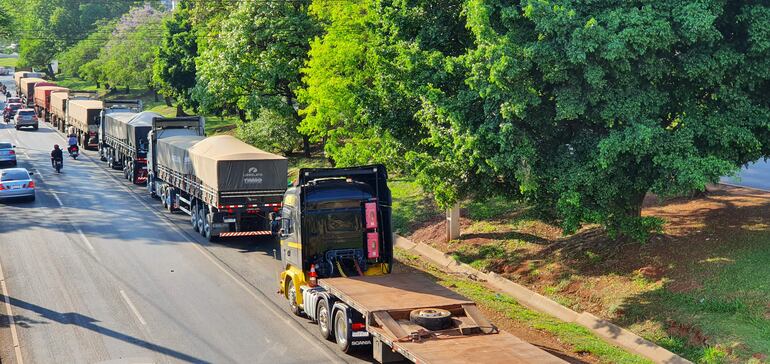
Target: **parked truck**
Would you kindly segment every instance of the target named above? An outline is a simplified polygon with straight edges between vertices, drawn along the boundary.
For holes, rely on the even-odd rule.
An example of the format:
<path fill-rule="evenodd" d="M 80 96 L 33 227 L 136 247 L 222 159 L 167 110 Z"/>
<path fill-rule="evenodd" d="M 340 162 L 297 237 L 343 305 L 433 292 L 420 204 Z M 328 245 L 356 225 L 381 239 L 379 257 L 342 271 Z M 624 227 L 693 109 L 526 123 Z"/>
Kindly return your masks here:
<path fill-rule="evenodd" d="M 65 92 L 70 90 L 64 87 L 54 86 L 37 86 L 35 90 L 34 103 L 35 109 L 39 118 L 40 118 L 47 122 L 50 122 L 51 106 L 51 94 L 54 92 Z"/>
<path fill-rule="evenodd" d="M 279 211 L 283 195 L 287 185 L 287 162 L 286 158 L 259 150 L 231 136 L 204 137 L 204 120 L 200 117 L 184 117 L 180 118 L 154 118 L 149 138 L 150 144 L 148 155 L 148 188 L 151 195 L 160 197 L 164 207 L 170 212 L 180 211 L 189 215 L 193 229 L 212 242 L 221 238 L 241 236 L 272 236 L 270 215 Z"/>
<path fill-rule="evenodd" d="M 70 99 L 75 100 L 91 100 L 99 98 L 97 92 L 93 91 L 86 91 L 71 90 L 67 91 L 55 91 L 51 93 L 50 110 L 51 117 L 50 120 L 51 124 L 58 130 L 65 133 L 66 123 L 66 117 L 67 103 Z"/>
<path fill-rule="evenodd" d="M 30 77 L 39 78 L 43 78 L 45 74 L 41 73 L 28 71 L 19 71 L 14 73 L 14 83 L 17 90 L 17 94 L 19 94 L 21 89 L 21 79 Z"/>
<path fill-rule="evenodd" d="M 162 116 L 152 112 L 141 112 L 142 106 L 141 100 L 115 100 L 104 102 L 104 109 L 101 116 L 100 132 L 101 138 L 99 150 L 101 159 L 108 162 L 109 166 L 114 169 L 122 169 L 126 178 L 133 183 L 142 184 L 146 182 L 147 168 L 148 135 L 152 127 L 152 120 Z"/>
<path fill-rule="evenodd" d="M 317 323 L 322 338 L 334 340 L 343 352 L 365 347 L 372 347 L 374 359 L 381 363 L 409 360 L 416 363 L 565 363 L 558 358 L 497 328 L 483 316 L 473 302 L 446 288 L 418 274 L 390 274 L 393 266 L 393 239 L 391 223 L 391 196 L 387 184 L 387 175 L 384 165 L 336 169 L 301 169 L 296 186 L 286 190 L 280 217 L 281 258 L 284 269 L 280 276 L 279 290 L 288 300 L 292 313 L 303 314 Z"/>
<path fill-rule="evenodd" d="M 66 125 L 74 128 L 78 143 L 82 148 L 96 150 L 99 145 L 99 131 L 100 115 L 103 108 L 103 103 L 101 100 L 85 99 L 77 99 L 69 98 L 66 107 Z"/>
<path fill-rule="evenodd" d="M 34 105 L 34 91 L 36 86 L 57 86 L 53 83 L 48 82 L 41 78 L 30 77 L 26 77 L 21 79 L 20 83 L 21 87 L 20 90 L 20 95 L 22 99 L 26 106 L 31 107 Z"/>

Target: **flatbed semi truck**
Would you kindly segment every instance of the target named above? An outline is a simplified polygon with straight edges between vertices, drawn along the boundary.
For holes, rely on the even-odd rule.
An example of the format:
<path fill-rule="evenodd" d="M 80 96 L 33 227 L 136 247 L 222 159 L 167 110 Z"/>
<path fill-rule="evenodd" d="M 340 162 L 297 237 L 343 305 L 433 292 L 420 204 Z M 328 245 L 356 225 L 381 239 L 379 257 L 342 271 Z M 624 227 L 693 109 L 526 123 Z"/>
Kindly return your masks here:
<path fill-rule="evenodd" d="M 142 100 L 112 100 L 104 102 L 104 108 L 101 115 L 99 152 L 101 160 L 107 161 L 109 166 L 114 169 L 122 169 L 125 178 L 135 184 L 142 184 L 146 182 L 147 172 L 148 135 L 152 127 L 152 120 L 163 116 L 152 112 L 142 112 Z"/>
<path fill-rule="evenodd" d="M 164 207 L 171 213 L 179 211 L 189 215 L 193 229 L 212 242 L 221 238 L 245 236 L 272 236 L 270 214 L 279 210 L 282 198 L 287 185 L 286 180 L 288 164 L 286 158 L 261 151 L 231 136 L 204 137 L 204 121 L 202 117 L 184 117 L 180 118 L 154 118 L 149 137 L 148 168 L 148 189 L 151 195 L 159 197 Z"/>
<path fill-rule="evenodd" d="M 77 99 L 69 98 L 67 103 L 66 112 L 66 125 L 74 127 L 78 143 L 82 148 L 86 149 L 97 150 L 99 145 L 99 129 L 100 117 L 103 106 L 103 101 L 90 99 Z"/>
<path fill-rule="evenodd" d="M 409 360 L 418 363 L 565 363 L 558 358 L 497 328 L 484 317 L 473 302 L 419 274 L 391 274 L 393 261 L 393 240 L 391 224 L 391 199 L 385 166 L 375 166 L 334 169 L 300 169 L 297 184 L 286 192 L 280 217 L 281 257 L 284 270 L 280 276 L 279 291 L 288 300 L 292 313 L 306 316 L 318 324 L 321 337 L 334 340 L 341 351 L 348 352 L 357 348 L 371 348 L 375 360 L 381 363 Z"/>

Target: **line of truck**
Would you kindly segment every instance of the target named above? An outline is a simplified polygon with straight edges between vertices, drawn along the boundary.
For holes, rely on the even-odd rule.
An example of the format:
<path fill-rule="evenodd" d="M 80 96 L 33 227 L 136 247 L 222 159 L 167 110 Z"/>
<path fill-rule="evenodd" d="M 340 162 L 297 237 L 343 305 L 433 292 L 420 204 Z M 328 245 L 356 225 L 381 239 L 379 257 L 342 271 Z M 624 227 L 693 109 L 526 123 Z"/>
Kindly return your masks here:
<path fill-rule="evenodd" d="M 288 185 L 288 162 L 286 158 L 262 151 L 231 136 L 205 136 L 205 119 L 199 116 L 170 118 L 142 110 L 142 102 L 134 100 L 97 100 L 94 94 L 58 89 L 37 82 L 29 90 L 40 115 L 60 131 L 75 128 L 81 146 L 98 150 L 99 157 L 114 169 L 122 170 L 125 178 L 137 185 L 145 184 L 149 194 L 159 200 L 168 212 L 189 214 L 191 227 L 210 241 L 233 237 L 245 236 L 264 241 L 279 239 L 282 271 L 278 280 L 278 291 L 287 301 L 292 312 L 316 322 L 322 338 L 334 341 L 343 353 L 369 348 L 377 362 L 386 363 L 407 360 L 418 363 L 564 363 L 560 359 L 499 329 L 484 317 L 473 302 L 419 274 L 411 273 L 393 273 L 392 201 L 386 168 L 381 165 L 341 168 L 301 169 L 294 185 Z M 20 75 L 17 85 L 29 85 L 25 75 Z"/>

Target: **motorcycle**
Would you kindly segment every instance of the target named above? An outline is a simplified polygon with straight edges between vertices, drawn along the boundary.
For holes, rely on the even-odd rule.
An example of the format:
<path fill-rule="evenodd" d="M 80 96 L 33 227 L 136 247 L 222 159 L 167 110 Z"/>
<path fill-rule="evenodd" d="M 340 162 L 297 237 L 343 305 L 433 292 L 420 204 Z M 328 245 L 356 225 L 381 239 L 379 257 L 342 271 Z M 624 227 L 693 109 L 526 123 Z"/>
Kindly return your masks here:
<path fill-rule="evenodd" d="M 79 155 L 79 149 L 77 145 L 73 145 L 68 148 L 69 155 L 74 159 L 76 160 Z"/>
<path fill-rule="evenodd" d="M 61 169 L 63 168 L 63 160 L 58 160 L 58 159 L 54 161 L 54 167 L 57 173 L 61 173 Z"/>

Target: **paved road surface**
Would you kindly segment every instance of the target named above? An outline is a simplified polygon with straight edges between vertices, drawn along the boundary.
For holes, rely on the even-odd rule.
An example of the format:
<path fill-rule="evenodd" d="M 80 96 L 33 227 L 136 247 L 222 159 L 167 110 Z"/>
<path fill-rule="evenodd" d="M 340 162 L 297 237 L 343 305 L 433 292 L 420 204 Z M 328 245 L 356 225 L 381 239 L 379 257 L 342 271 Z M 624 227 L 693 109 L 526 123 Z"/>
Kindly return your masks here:
<path fill-rule="evenodd" d="M 361 362 L 365 360 L 337 353 L 332 343 L 317 339 L 316 326 L 289 314 L 284 301 L 276 294 L 278 265 L 271 255 L 276 243 L 269 241 L 239 241 L 221 245 L 208 244 L 191 230 L 184 216 L 161 213 L 158 203 L 146 196 L 145 192 L 119 178 L 120 172 L 109 170 L 90 151 L 76 161 L 66 158 L 62 174 L 54 174 L 48 155 L 54 143 L 65 144 L 63 137 L 43 123 L 38 131 L 15 131 L 12 125 L 0 124 L 0 140 L 12 140 L 17 147 L 20 165 L 36 172 L 38 193 L 36 202 L 0 204 L 0 262 L 6 290 L 0 303 L 0 353 L 3 363 L 17 363 L 19 355 L 25 363 L 100 363 L 200 362 L 223 363 L 300 363 Z M 11 308 L 14 326 L 7 315 L 5 299 Z M 12 79 L 0 76 L 0 80 L 10 86 Z"/>
<path fill-rule="evenodd" d="M 751 164 L 747 167 L 741 169 L 740 173 L 735 177 L 723 177 L 721 182 L 743 186 L 767 190 L 770 190 L 770 162 L 761 160 Z"/>

